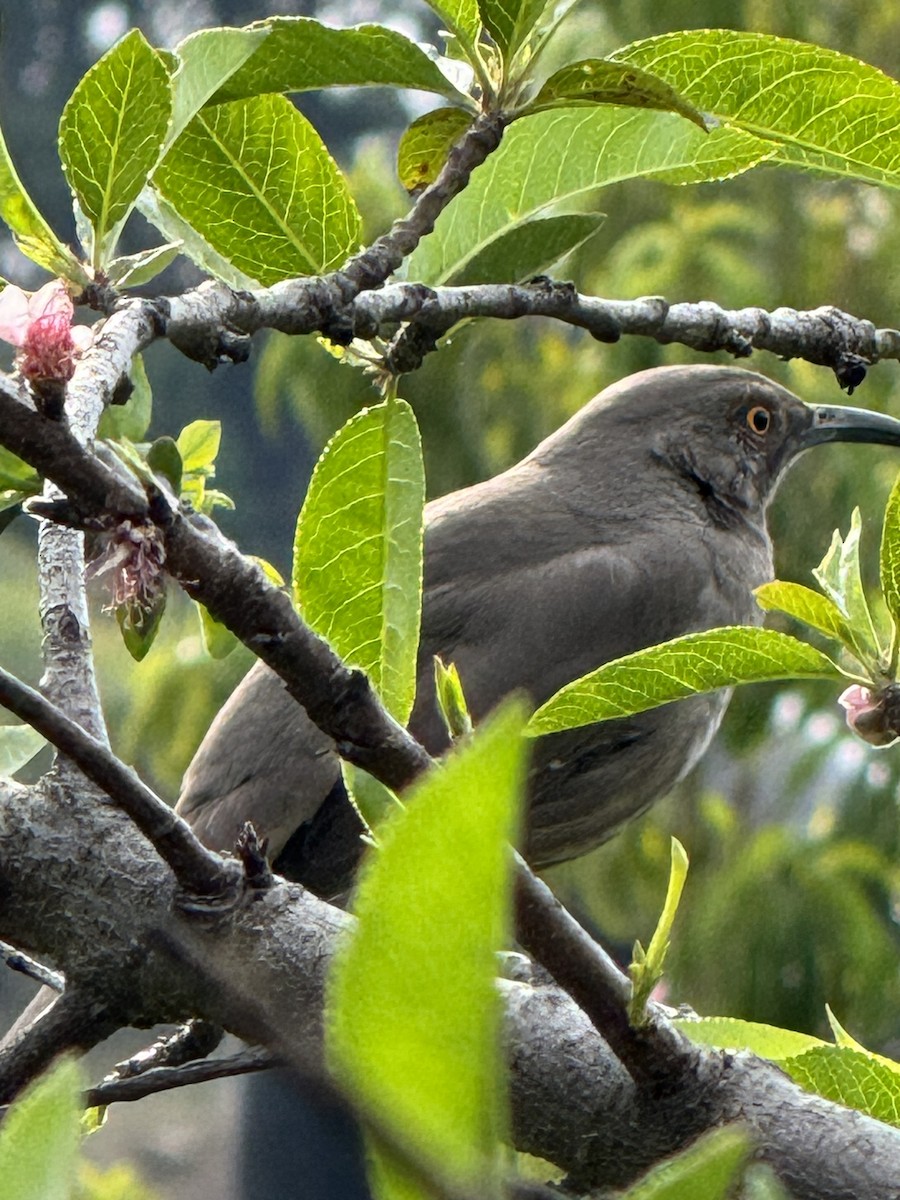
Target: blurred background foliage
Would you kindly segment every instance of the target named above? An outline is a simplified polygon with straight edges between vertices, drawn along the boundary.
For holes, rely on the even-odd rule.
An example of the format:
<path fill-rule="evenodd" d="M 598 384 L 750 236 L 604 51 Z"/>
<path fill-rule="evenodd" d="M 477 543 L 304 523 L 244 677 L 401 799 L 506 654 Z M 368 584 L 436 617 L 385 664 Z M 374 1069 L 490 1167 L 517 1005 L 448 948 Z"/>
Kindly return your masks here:
<path fill-rule="evenodd" d="M 831 687 L 751 687 L 736 695 L 715 748 L 674 797 L 591 857 L 555 870 L 551 880 L 578 912 L 627 956 L 634 937 L 647 941 L 664 894 L 670 832 L 685 842 L 693 865 L 675 936 L 668 987 L 673 1002 L 823 1034 L 827 1000 L 845 1027 L 871 1047 L 900 1055 L 900 930 L 897 925 L 900 750 L 873 752 L 845 732 Z M 597 201 L 607 218 L 594 242 L 554 273 L 591 293 L 615 298 L 658 293 L 673 301 L 709 299 L 726 306 L 837 306 L 881 325 L 900 324 L 900 284 L 890 264 L 900 256 L 900 225 L 889 193 L 764 167 L 734 181 L 685 189 L 639 182 L 605 190 Z M 246 551 L 263 555 L 287 571 L 293 525 L 312 463 L 327 438 L 356 408 L 377 399 L 367 381 L 311 340 L 274 335 L 258 341 L 251 366 L 219 371 L 211 378 L 161 345 L 147 355 L 155 396 L 154 434 L 175 433 L 195 417 L 220 418 L 225 427 L 216 483 L 238 503 L 220 522 Z M 699 358 L 685 350 L 630 338 L 611 348 L 551 322 L 476 323 L 459 330 L 401 388 L 421 419 L 430 496 L 491 476 L 516 460 L 606 384 L 634 370 Z M 25 20 L 14 15 L 5 23 L 0 80 L 3 125 L 23 176 L 60 230 L 71 236 L 71 218 L 53 150 L 53 131 L 64 100 L 84 69 L 123 28 L 139 23 L 155 42 L 172 42 L 201 24 L 242 23 L 277 11 L 313 14 L 345 22 L 392 18 L 408 32 L 434 35 L 427 13 L 393 3 L 196 3 L 69 4 L 40 0 Z M 130 661 L 98 589 L 93 620 L 102 692 L 115 748 L 170 799 L 210 719 L 250 660 L 245 651 L 213 664 L 203 654 L 195 612 L 174 595 L 157 643 L 143 664 Z M 830 0 L 822 3 L 702 0 L 661 5 L 644 0 L 585 0 L 573 16 L 559 56 L 605 55 L 631 40 L 678 28 L 721 26 L 796 37 L 856 55 L 900 78 L 900 9 L 890 0 Z M 863 508 L 870 583 L 876 582 L 880 512 L 899 465 L 889 451 L 837 446 L 802 461 L 781 490 L 771 516 L 779 576 L 807 583 L 838 525 L 846 529 L 853 505 Z M 372 237 L 408 206 L 391 170 L 398 132 L 421 107 L 373 91 L 304 99 L 302 104 L 346 169 Z M 3 664 L 34 682 L 41 671 L 32 529 L 20 518 L 0 538 L 0 602 Z M 815 403 L 840 400 L 835 380 L 826 370 L 757 355 L 749 363 Z M 900 414 L 894 364 L 874 369 L 854 402 Z M 8 246 L 0 249 L 0 270 L 26 286 L 35 282 Z M 192 277 L 182 268 L 169 285 L 179 288 Z"/>

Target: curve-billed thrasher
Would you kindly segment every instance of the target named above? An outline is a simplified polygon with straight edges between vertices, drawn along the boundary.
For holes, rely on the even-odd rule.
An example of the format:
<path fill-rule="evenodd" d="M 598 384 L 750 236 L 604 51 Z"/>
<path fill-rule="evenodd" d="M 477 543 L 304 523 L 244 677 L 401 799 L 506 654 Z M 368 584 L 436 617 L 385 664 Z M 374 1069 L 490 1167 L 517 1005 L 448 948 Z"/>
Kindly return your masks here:
<path fill-rule="evenodd" d="M 751 590 L 773 576 L 764 510 L 785 468 L 806 448 L 831 440 L 900 444 L 900 420 L 853 408 L 808 406 L 782 387 L 746 370 L 705 365 L 651 369 L 606 389 L 524 460 L 498 477 L 434 501 L 426 509 L 424 606 L 416 703 L 409 728 L 434 755 L 446 748 L 448 738 L 434 701 L 432 655 L 457 664 L 474 719 L 478 720 L 512 689 L 523 689 L 539 704 L 565 684 L 609 660 L 691 631 L 762 620 Z M 256 664 L 218 715 L 186 774 L 178 809 L 208 845 L 224 850 L 233 845 L 240 823 L 249 818 L 268 843 L 277 868 L 323 893 L 343 889 L 361 852 L 358 818 L 345 796 L 332 743 L 314 726 L 267 666 Z M 701 756 L 721 721 L 728 692 L 688 699 L 634 716 L 537 739 L 532 760 L 525 854 L 537 868 L 585 853 L 672 788 Z"/>

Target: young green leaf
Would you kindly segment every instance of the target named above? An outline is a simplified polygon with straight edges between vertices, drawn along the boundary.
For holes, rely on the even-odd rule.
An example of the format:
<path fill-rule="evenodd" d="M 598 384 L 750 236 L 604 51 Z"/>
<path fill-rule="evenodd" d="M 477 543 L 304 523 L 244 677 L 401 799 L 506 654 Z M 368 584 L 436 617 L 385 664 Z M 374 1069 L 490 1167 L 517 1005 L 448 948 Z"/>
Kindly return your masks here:
<path fill-rule="evenodd" d="M 676 182 L 696 182 L 733 176 L 764 160 L 772 151 L 770 144 L 746 134 L 721 128 L 707 134 L 672 113 L 602 106 L 546 111 L 518 120 L 508 129 L 499 150 L 475 172 L 468 187 L 438 218 L 433 232 L 422 240 L 408 261 L 408 276 L 435 285 L 457 278 L 500 237 L 538 217 L 546 216 L 549 207 L 572 201 L 609 184 L 628 179 L 663 175 Z"/>
<path fill-rule="evenodd" d="M 214 94 L 211 101 L 216 104 L 268 93 L 288 93 L 339 86 L 385 85 L 434 92 L 459 101 L 464 98 L 421 48 L 398 32 L 376 24 L 363 25 L 353 28 L 334 28 L 307 17 L 276 17 L 248 26 L 242 33 L 251 34 L 261 29 L 269 34 L 266 41 Z"/>
<path fill-rule="evenodd" d="M 900 146 L 896 134 L 900 119 L 900 84 L 875 68 L 839 52 L 770 35 L 715 29 L 678 32 L 640 41 L 615 52 L 614 58 L 642 67 L 665 80 L 693 105 L 723 122 L 771 141 L 775 161 L 891 187 L 900 187 Z"/>
<path fill-rule="evenodd" d="M 212 248 L 246 275 L 266 285 L 294 276 L 323 273 L 339 265 L 357 246 L 361 220 L 343 178 L 314 128 L 283 95 L 268 95 L 207 108 L 193 119 L 165 156 L 154 178 L 154 184 L 182 219 L 192 226 Z"/>
<path fill-rule="evenodd" d="M 117 440 L 124 437 L 133 443 L 142 441 L 146 434 L 152 415 L 152 393 L 142 355 L 137 355 L 133 358 L 129 373 L 132 389 L 131 394 L 124 405 L 110 405 L 104 410 L 98 429 L 98 436 L 104 439 Z"/>
<path fill-rule="evenodd" d="M 108 265 L 106 272 L 107 281 L 111 286 L 120 287 L 127 285 L 135 287 L 148 283 L 170 265 L 182 250 L 183 246 L 181 240 L 113 259 Z"/>
<path fill-rule="evenodd" d="M 0 131 L 0 217 L 10 230 L 18 247 L 27 257 L 53 274 L 85 285 L 89 276 L 70 250 L 60 242 L 32 200 L 18 176 L 5 141 Z"/>
<path fill-rule="evenodd" d="M 846 538 L 842 539 L 839 530 L 834 532 L 831 545 L 821 563 L 812 573 L 827 595 L 832 599 L 846 619 L 847 633 L 861 661 L 875 670 L 881 650 L 862 582 L 859 554 L 862 525 L 860 512 L 857 507 L 852 513 L 850 529 Z"/>
<path fill-rule="evenodd" d="M 166 606 L 166 593 L 163 588 L 148 608 L 134 601 L 116 608 L 116 617 L 125 646 L 133 659 L 139 662 L 145 658 L 157 636 Z"/>
<path fill-rule="evenodd" d="M 687 854 L 678 839 L 673 837 L 671 841 L 671 866 L 665 902 L 653 936 L 646 952 L 638 941 L 635 945 L 634 957 L 629 969 L 632 986 L 632 995 L 629 1004 L 629 1022 L 634 1028 L 642 1025 L 646 1018 L 646 1006 L 652 992 L 662 977 L 675 917 L 679 906 L 689 866 Z"/>
<path fill-rule="evenodd" d="M 458 670 L 453 662 L 446 666 L 438 655 L 434 655 L 435 689 L 438 707 L 451 739 L 455 742 L 471 733 L 473 726 Z"/>
<path fill-rule="evenodd" d="M 8 779 L 29 762 L 46 744 L 46 739 L 29 725 L 2 725 L 0 729 L 0 779 Z"/>
<path fill-rule="evenodd" d="M 403 724 L 409 717 L 415 694 L 415 669 L 420 617 L 424 480 L 419 433 L 413 412 L 403 400 L 391 400 L 357 414 L 332 438 L 317 464 L 297 523 L 292 580 L 295 601 L 306 620 L 347 662 L 366 670 L 389 711 Z"/>
<path fill-rule="evenodd" d="M 67 180 L 93 230 L 93 265 L 105 267 L 120 228 L 158 161 L 172 112 L 172 91 L 166 64 L 136 28 L 124 36 L 91 68 L 78 85 L 63 111 L 59 133 L 60 155 Z"/>
<path fill-rule="evenodd" d="M 505 62 L 509 63 L 518 48 L 531 32 L 547 4 L 547 0 L 478 0 L 478 7 L 485 27 L 503 54 Z"/>
<path fill-rule="evenodd" d="M 239 644 L 239 640 L 225 625 L 213 618 L 206 607 L 198 602 L 197 608 L 200 621 L 202 642 L 207 653 L 213 660 L 219 660 L 228 656 Z"/>
<path fill-rule="evenodd" d="M 830 659 L 815 648 L 777 631 L 735 625 L 687 635 L 615 660 L 561 689 L 534 713 L 526 732 L 532 737 L 640 712 L 677 699 L 743 683 L 795 678 L 841 678 L 842 673 Z"/>
<path fill-rule="evenodd" d="M 900 1126 L 900 1065 L 871 1054 L 839 1046 L 816 1046 L 797 1056 L 783 1060 L 780 1065 L 800 1086 L 836 1102 L 858 1110 L 889 1124 Z"/>
<path fill-rule="evenodd" d="M 880 573 L 883 596 L 894 627 L 894 636 L 893 641 L 896 646 L 900 626 L 900 475 L 894 484 L 885 509 L 880 556 Z"/>
<path fill-rule="evenodd" d="M 213 420 L 197 420 L 192 422 L 181 431 L 176 442 L 182 461 L 184 473 L 206 472 L 212 474 L 212 468 L 219 451 L 221 436 L 221 422 Z"/>
<path fill-rule="evenodd" d="M 533 112 L 552 107 L 570 106 L 577 103 L 612 104 L 674 112 L 688 119 L 706 131 L 706 124 L 702 113 L 662 79 L 634 65 L 603 59 L 588 59 L 563 67 L 548 79 L 524 111 Z"/>
<path fill-rule="evenodd" d="M 410 125 L 401 137 L 397 153 L 397 171 L 400 181 L 407 191 L 414 192 L 433 182 L 444 164 L 451 148 L 471 123 L 472 115 L 465 110 L 453 107 L 445 107 L 423 114 Z"/>
<path fill-rule="evenodd" d="M 481 18 L 477 0 L 426 0 L 427 5 L 435 11 L 445 25 L 447 30 L 458 42 L 468 60 L 472 63 L 476 57 L 476 48 L 481 30 Z"/>
<path fill-rule="evenodd" d="M 147 465 L 153 473 L 160 476 L 167 481 L 176 497 L 181 495 L 183 479 L 183 463 L 179 449 L 174 439 L 164 435 L 153 442 L 147 451 L 146 460 Z"/>
<path fill-rule="evenodd" d="M 828 636 L 848 644 L 849 638 L 846 621 L 833 599 L 800 584 L 776 580 L 762 585 L 753 591 L 757 602 L 764 611 L 779 611 L 814 628 Z"/>
<path fill-rule="evenodd" d="M 620 1200 L 727 1200 L 735 1194 L 734 1189 L 740 1174 L 751 1153 L 752 1143 L 747 1133 L 740 1129 L 726 1127 L 710 1131 L 681 1153 L 653 1167 L 642 1180 L 621 1195 Z"/>
<path fill-rule="evenodd" d="M 81 1138 L 79 1093 L 82 1086 L 81 1074 L 77 1063 L 72 1058 L 64 1058 L 38 1079 L 11 1106 L 0 1129 L 0 1177 L 4 1189 L 14 1185 L 14 1200 L 70 1200 Z"/>
<path fill-rule="evenodd" d="M 405 806 L 380 828 L 380 849 L 362 871 L 354 902 L 358 926 L 335 961 L 327 1005 L 327 1048 L 332 1067 L 345 1085 L 424 1156 L 433 1161 L 435 1176 L 496 1196 L 503 1155 L 499 1143 L 507 1131 L 507 1104 L 500 1037 L 502 1006 L 495 986 L 496 954 L 510 938 L 510 840 L 515 840 L 524 785 L 523 711 L 519 703 L 507 703 L 404 797 Z M 378 1172 L 389 1187 L 402 1175 L 402 1167 L 380 1154 Z"/>
<path fill-rule="evenodd" d="M 349 797 L 371 834 L 368 838 L 373 844 L 377 844 L 375 835 L 385 819 L 390 816 L 401 803 L 393 791 L 367 772 L 344 760 L 340 760 L 344 784 Z"/>

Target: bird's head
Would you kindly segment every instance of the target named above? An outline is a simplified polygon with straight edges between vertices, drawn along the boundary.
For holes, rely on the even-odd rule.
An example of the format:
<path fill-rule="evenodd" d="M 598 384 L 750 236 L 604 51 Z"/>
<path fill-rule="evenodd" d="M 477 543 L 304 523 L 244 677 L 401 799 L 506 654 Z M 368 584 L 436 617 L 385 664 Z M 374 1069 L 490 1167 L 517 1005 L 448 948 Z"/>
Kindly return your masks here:
<path fill-rule="evenodd" d="M 819 444 L 836 441 L 883 443 L 900 446 L 900 421 L 882 414 L 848 406 L 810 405 L 764 376 L 738 368 L 700 365 L 657 368 L 633 375 L 605 390 L 552 439 L 565 454 L 561 438 L 589 455 L 592 447 L 609 462 L 609 446 L 618 448 L 618 464 L 609 464 L 624 474 L 650 459 L 701 496 L 715 521 L 726 524 L 761 515 L 783 472 L 801 453 Z"/>

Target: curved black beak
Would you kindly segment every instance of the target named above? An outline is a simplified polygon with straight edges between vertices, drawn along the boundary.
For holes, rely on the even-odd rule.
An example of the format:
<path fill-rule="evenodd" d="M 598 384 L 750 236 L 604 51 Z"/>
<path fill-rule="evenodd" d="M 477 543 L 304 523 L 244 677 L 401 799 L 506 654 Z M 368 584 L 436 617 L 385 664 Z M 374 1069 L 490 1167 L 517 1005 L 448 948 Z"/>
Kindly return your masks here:
<path fill-rule="evenodd" d="M 878 412 L 846 406 L 823 406 L 807 405 L 812 417 L 810 425 L 801 434 L 800 441 L 802 449 L 828 442 L 852 442 L 900 445 L 900 420 Z"/>

